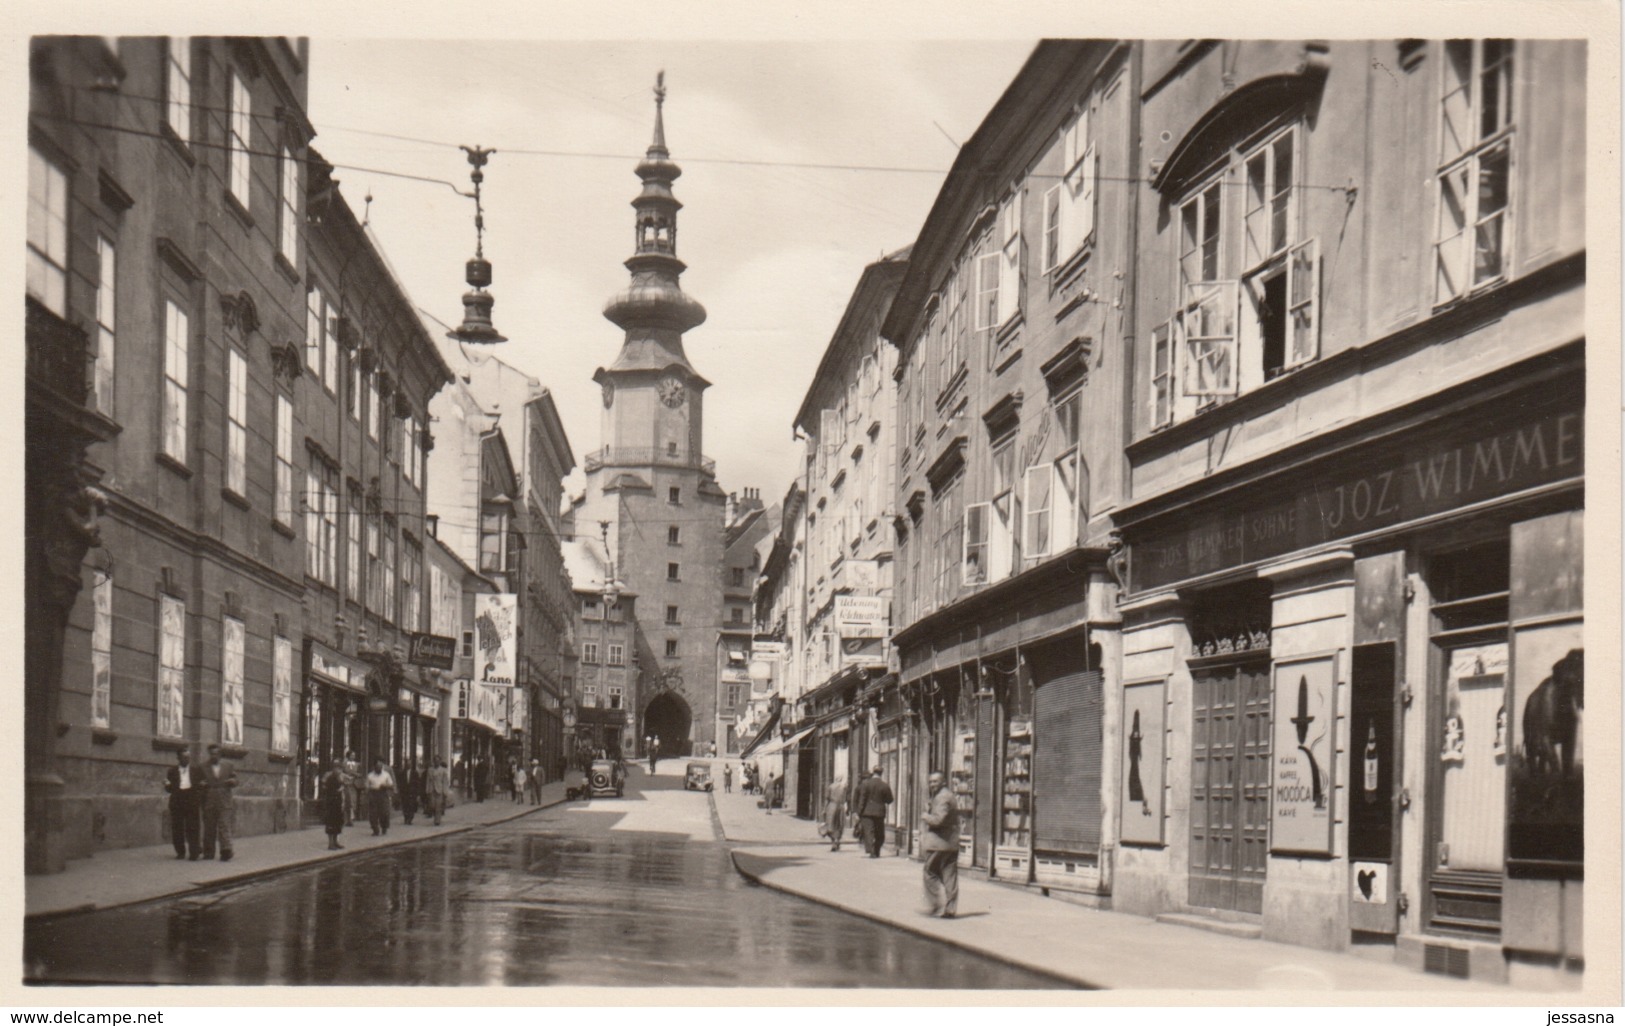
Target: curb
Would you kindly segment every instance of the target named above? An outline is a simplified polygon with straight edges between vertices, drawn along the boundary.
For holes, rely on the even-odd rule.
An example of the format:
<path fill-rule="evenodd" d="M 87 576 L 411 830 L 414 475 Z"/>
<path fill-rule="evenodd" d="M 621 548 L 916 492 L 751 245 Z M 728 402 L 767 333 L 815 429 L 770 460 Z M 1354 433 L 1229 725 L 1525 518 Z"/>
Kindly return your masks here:
<path fill-rule="evenodd" d="M 377 852 L 384 849 L 426 842 L 514 821 L 527 815 L 567 803 L 567 798 L 560 798 L 533 806 L 525 806 L 522 811 L 482 823 L 452 827 L 427 836 L 407 838 L 382 843 L 363 849 L 344 849 L 337 853 L 324 849 L 320 855 L 216 879 L 200 884 L 192 884 L 159 894 L 106 904 L 88 903 L 84 905 L 24 914 L 24 922 L 42 922 L 75 915 L 130 907 L 198 894 L 204 894 L 317 866 Z"/>
<path fill-rule="evenodd" d="M 756 885 L 902 931 L 919 937 L 937 942 L 1013 968 L 1051 979 L 1076 989 L 1091 990 L 1107 990 L 1104 985 L 1067 973 L 1022 962 L 1000 952 L 959 939 L 944 936 L 903 920 L 894 919 L 861 907 L 846 904 L 840 901 L 792 889 L 782 885 L 769 882 L 760 875 L 751 872 L 741 865 L 739 857 L 742 853 L 748 857 L 750 852 L 740 849 L 731 849 L 730 856 L 736 870 L 741 876 Z"/>

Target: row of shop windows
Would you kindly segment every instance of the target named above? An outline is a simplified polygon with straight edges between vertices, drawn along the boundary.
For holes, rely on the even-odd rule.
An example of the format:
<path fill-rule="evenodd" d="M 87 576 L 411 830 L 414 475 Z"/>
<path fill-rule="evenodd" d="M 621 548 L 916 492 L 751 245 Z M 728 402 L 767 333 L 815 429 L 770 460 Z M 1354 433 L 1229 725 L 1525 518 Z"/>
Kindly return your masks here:
<path fill-rule="evenodd" d="M 1366 620 L 1380 610 L 1392 636 L 1362 624 L 1337 626 L 1340 640 L 1326 652 L 1288 656 L 1271 648 L 1274 610 L 1286 597 L 1259 579 L 1192 594 L 1183 613 L 1189 641 L 1188 905 L 1261 915 L 1271 854 L 1345 857 L 1359 868 L 1350 900 L 1391 904 L 1399 884 L 1402 729 L 1407 702 L 1426 701 L 1423 832 L 1405 843 L 1419 847 L 1425 890 L 1421 924 L 1432 932 L 1492 938 L 1501 933 L 1503 880 L 1521 876 L 1577 877 L 1583 860 L 1583 647 L 1579 591 L 1581 512 L 1564 512 L 1489 530 L 1430 549 L 1397 550 L 1357 560 L 1354 602 Z M 962 862 L 1007 878 L 1089 888 L 1102 878 L 1104 690 L 1099 651 L 1076 636 L 982 659 L 974 664 L 906 683 L 875 718 L 872 742 L 857 726 L 829 741 L 805 794 L 818 797 L 829 780 L 878 765 L 897 796 L 891 822 L 894 842 L 907 851 L 916 843 L 922 781 L 930 771 L 946 772 L 961 813 Z M 1131 681 L 1122 690 L 1117 841 L 1124 846 L 1168 849 L 1164 770 L 1175 731 L 1166 721 L 1175 681 Z M 1403 628 L 1412 603 L 1421 600 L 1426 638 L 1407 646 Z M 1427 681 L 1425 695 L 1411 696 L 1405 679 Z M 1339 721 L 1347 719 L 1347 751 L 1338 746 Z M 862 743 L 870 751 L 854 757 L 846 745 Z"/>

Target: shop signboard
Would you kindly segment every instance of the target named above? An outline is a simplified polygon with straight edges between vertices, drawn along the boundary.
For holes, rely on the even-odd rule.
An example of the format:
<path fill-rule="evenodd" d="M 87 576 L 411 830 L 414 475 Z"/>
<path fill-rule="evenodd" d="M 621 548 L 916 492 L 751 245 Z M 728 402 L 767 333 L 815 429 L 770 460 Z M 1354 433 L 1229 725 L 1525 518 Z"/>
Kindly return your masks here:
<path fill-rule="evenodd" d="M 412 711 L 416 709 L 415 693 L 410 689 L 402 687 L 397 689 L 397 704 L 402 710 Z"/>
<path fill-rule="evenodd" d="M 1327 855 L 1332 851 L 1332 797 L 1333 793 L 1336 655 L 1329 653 L 1277 663 L 1274 668 L 1270 848 L 1272 852 Z"/>
<path fill-rule="evenodd" d="M 1543 485 L 1580 477 L 1584 468 L 1584 415 L 1580 410 L 1547 407 L 1530 412 L 1522 404 L 1504 404 L 1495 423 L 1445 421 L 1447 427 L 1422 437 L 1410 437 L 1361 459 L 1340 459 L 1318 476 L 1298 484 L 1255 488 L 1171 530 L 1151 534 L 1130 544 L 1130 592 L 1138 592 L 1326 543 L 1365 534 Z"/>
<path fill-rule="evenodd" d="M 437 719 L 440 713 L 440 700 L 437 698 L 432 698 L 425 696 L 420 696 L 419 701 L 419 712 L 425 717 Z"/>
<path fill-rule="evenodd" d="M 454 719 L 468 719 L 470 715 L 472 682 L 467 678 L 455 681 L 454 700 Z"/>
<path fill-rule="evenodd" d="M 512 687 L 492 686 L 475 680 L 471 685 L 468 720 L 505 735 L 508 727 L 508 697 L 513 691 Z"/>
<path fill-rule="evenodd" d="M 846 560 L 843 565 L 844 584 L 859 593 L 871 593 L 879 589 L 878 562 L 873 560 Z"/>
<path fill-rule="evenodd" d="M 840 595 L 834 599 L 834 617 L 836 633 L 842 638 L 885 638 L 889 628 L 889 602 L 884 596 L 857 595 Z"/>
<path fill-rule="evenodd" d="M 1123 843 L 1159 845 L 1163 842 L 1163 793 L 1165 702 L 1166 681 L 1158 680 L 1125 686 L 1122 720 L 1125 730 L 1123 771 L 1121 776 L 1123 789 L 1120 804 L 1120 835 Z"/>
<path fill-rule="evenodd" d="M 451 670 L 455 667 L 456 649 L 456 640 L 451 637 L 433 634 L 407 633 L 410 641 L 409 660 L 412 664 L 445 670 Z"/>
<path fill-rule="evenodd" d="M 528 695 L 525 688 L 515 688 L 511 693 L 511 712 L 509 718 L 509 726 L 516 731 L 526 730 L 528 726 Z"/>
<path fill-rule="evenodd" d="M 752 656 L 756 659 L 770 661 L 782 660 L 786 653 L 786 646 L 784 642 L 756 641 L 752 645 Z"/>
<path fill-rule="evenodd" d="M 477 667 L 476 680 L 489 686 L 512 687 L 517 675 L 516 635 L 517 631 L 517 596 L 513 594 L 476 594 L 475 599 L 475 624 Z"/>

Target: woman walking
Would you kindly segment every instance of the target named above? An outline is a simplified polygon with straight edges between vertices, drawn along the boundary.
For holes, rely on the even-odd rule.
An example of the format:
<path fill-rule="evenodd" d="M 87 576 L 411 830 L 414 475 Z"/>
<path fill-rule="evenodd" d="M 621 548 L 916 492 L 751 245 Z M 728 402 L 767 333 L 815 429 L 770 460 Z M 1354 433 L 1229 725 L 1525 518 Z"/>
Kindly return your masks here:
<path fill-rule="evenodd" d="M 522 803 L 526 792 L 527 770 L 522 762 L 516 761 L 512 764 L 511 777 L 512 787 L 511 785 L 512 799 L 515 803 Z"/>
<path fill-rule="evenodd" d="M 381 758 L 374 758 L 373 769 L 366 777 L 366 784 L 369 807 L 369 820 L 374 836 L 387 835 L 390 823 L 390 801 L 395 788 L 394 775 Z"/>
<path fill-rule="evenodd" d="M 845 823 L 846 788 L 844 780 L 834 779 L 826 788 L 824 818 L 821 831 L 831 842 L 831 852 L 839 850 Z"/>
<path fill-rule="evenodd" d="M 344 848 L 337 840 L 346 822 L 346 794 L 349 790 L 345 775 L 339 766 L 330 764 L 319 780 L 319 799 L 324 827 L 328 837 L 328 850 L 338 850 Z"/>
<path fill-rule="evenodd" d="M 443 757 L 436 756 L 426 778 L 425 787 L 428 809 L 433 818 L 434 825 L 439 826 L 451 794 L 451 777 Z"/>

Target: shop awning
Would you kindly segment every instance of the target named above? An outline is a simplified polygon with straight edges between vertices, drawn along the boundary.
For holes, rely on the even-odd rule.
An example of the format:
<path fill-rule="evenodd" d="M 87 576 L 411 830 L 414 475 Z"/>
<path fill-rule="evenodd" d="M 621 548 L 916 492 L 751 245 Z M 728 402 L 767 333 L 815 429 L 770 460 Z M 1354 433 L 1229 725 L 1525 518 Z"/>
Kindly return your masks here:
<path fill-rule="evenodd" d="M 817 727 L 807 727 L 788 738 L 765 745 L 754 753 L 757 757 L 772 756 L 793 748 L 803 739 L 809 735 Z"/>
<path fill-rule="evenodd" d="M 741 758 L 751 755 L 755 749 L 769 739 L 780 718 L 780 711 L 776 710 L 770 715 L 766 724 L 761 728 L 750 742 L 742 749 L 740 754 Z"/>

